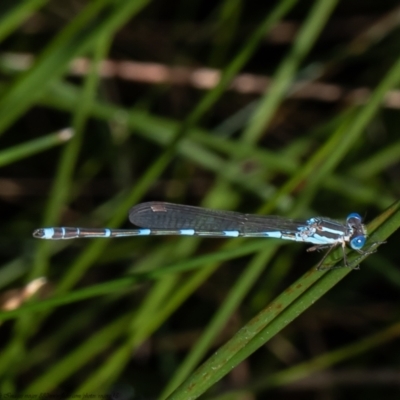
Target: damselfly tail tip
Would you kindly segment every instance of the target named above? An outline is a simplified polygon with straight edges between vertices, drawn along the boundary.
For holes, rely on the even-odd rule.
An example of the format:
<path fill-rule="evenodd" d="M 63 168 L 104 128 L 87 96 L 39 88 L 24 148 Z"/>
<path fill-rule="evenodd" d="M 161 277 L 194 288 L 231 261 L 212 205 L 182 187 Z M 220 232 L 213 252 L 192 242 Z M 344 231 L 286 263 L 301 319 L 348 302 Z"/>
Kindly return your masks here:
<path fill-rule="evenodd" d="M 47 238 L 46 237 L 45 229 L 41 228 L 34 230 L 33 234 L 32 234 L 34 238 L 43 239 Z"/>

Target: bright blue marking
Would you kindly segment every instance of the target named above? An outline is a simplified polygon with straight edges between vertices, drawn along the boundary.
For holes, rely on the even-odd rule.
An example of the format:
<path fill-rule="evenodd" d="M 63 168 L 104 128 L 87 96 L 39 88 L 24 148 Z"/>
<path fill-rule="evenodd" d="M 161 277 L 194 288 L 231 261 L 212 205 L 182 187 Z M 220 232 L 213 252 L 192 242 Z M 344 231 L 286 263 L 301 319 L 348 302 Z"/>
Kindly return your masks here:
<path fill-rule="evenodd" d="M 327 237 L 316 234 L 314 234 L 310 236 L 305 240 L 311 243 L 324 245 L 327 244 L 333 244 L 338 242 L 338 240 L 332 239 L 327 238 Z"/>
<path fill-rule="evenodd" d="M 360 250 L 365 244 L 366 240 L 365 236 L 358 236 L 351 239 L 350 244 L 351 247 L 356 250 Z"/>
<path fill-rule="evenodd" d="M 267 237 L 276 238 L 280 238 L 282 237 L 282 233 L 279 231 L 275 231 L 277 232 L 264 232 L 263 234 Z"/>
<path fill-rule="evenodd" d="M 138 235 L 149 235 L 151 234 L 151 230 L 149 229 L 138 229 Z"/>
<path fill-rule="evenodd" d="M 361 216 L 357 213 L 352 213 L 347 216 L 347 221 L 350 221 L 348 220 L 354 218 L 359 220 L 360 221 L 362 220 Z"/>
<path fill-rule="evenodd" d="M 110 237 L 111 235 L 111 230 L 107 228 L 105 228 L 104 231 L 104 236 L 106 237 Z"/>
<path fill-rule="evenodd" d="M 45 239 L 49 239 L 53 238 L 54 234 L 54 229 L 52 228 L 47 228 L 43 229 L 44 233 L 44 237 Z"/>
<path fill-rule="evenodd" d="M 65 235 L 65 229 L 63 226 L 61 229 L 62 233 L 62 237 L 66 236 Z"/>
<path fill-rule="evenodd" d="M 311 228 L 308 225 L 306 226 L 301 226 L 297 227 L 297 230 L 301 232 L 308 230 L 307 231 Z M 307 223 L 310 223 L 310 220 L 308 220 Z"/>
<path fill-rule="evenodd" d="M 321 226 L 320 229 L 322 232 L 328 232 L 333 233 L 339 235 L 343 235 L 343 230 L 337 230 L 325 227 L 326 226 Z"/>
<path fill-rule="evenodd" d="M 223 232 L 226 236 L 233 237 L 238 237 L 239 235 L 239 231 L 235 230 L 233 231 L 223 231 Z"/>
<path fill-rule="evenodd" d="M 195 234 L 195 230 L 193 229 L 182 229 L 179 231 L 181 235 L 193 235 Z"/>

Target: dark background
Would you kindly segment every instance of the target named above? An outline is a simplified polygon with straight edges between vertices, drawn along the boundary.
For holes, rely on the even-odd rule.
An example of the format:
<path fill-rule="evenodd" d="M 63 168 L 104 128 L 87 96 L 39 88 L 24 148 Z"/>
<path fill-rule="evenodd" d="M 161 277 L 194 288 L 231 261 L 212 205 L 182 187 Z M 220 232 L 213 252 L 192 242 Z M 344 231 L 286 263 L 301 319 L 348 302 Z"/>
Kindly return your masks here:
<path fill-rule="evenodd" d="M 44 301 L 43 309 L 23 309 L 1 325 L 0 393 L 50 393 L 60 397 L 76 393 L 123 393 L 125 398 L 152 399 L 160 395 L 236 285 L 258 251 L 217 264 L 209 276 L 201 275 L 214 261 L 212 257 L 192 271 L 186 263 L 236 245 L 230 240 L 161 237 L 41 242 L 33 239 L 30 232 L 41 226 L 129 227 L 127 209 L 142 201 L 159 200 L 255 213 L 262 212 L 299 218 L 322 215 L 341 220 L 354 211 L 370 221 L 398 199 L 400 189 L 399 80 L 393 82 L 390 94 L 371 115 L 361 113 L 400 59 L 400 38 L 398 1 L 340 1 L 325 15 L 311 17 L 321 2 L 296 1 L 253 42 L 254 32 L 286 2 L 227 1 L 223 2 L 137 2 L 137 9 L 123 1 L 95 2 L 76 1 L 4 2 L 0 5 L 0 142 L 0 216 L 0 281 L 3 311 Z M 288 399 L 398 398 L 400 384 L 398 234 L 394 235 L 356 271 L 209 390 L 207 396 L 216 398 L 228 391 L 233 398 L 259 399 L 271 396 Z M 319 261 L 321 253 L 306 253 L 306 245 L 265 240 L 265 245 L 277 248 L 265 262 L 265 268 L 221 326 L 200 359 L 205 360 L 273 299 Z M 182 262 L 182 273 L 166 273 L 155 280 L 144 273 L 142 281 L 126 286 L 112 283 L 136 273 L 162 269 Z M 219 74 L 227 74 L 234 60 L 243 60 L 231 80 L 218 92 L 215 88 Z M 302 40 L 310 50 L 294 50 L 303 32 L 324 19 L 322 26 Z M 72 294 L 103 285 L 104 291 L 76 300 Z M 264 109 L 262 101 L 275 93 L 277 80 L 283 84 L 276 101 Z M 76 132 L 72 140 L 62 141 L 56 133 L 69 126 Z M 351 130 L 361 114 L 367 119 L 357 136 Z M 288 380 L 274 380 L 277 373 L 287 371 Z M 258 121 L 255 138 L 245 132 Z M 62 305 L 45 302 L 53 298 L 62 298 Z M 92 69 L 89 61 L 108 61 Z M 237 242 L 237 248 L 251 243 L 252 239 Z M 292 369 L 300 365 L 301 380 Z M 342 358 L 335 359 L 335 351 L 342 351 Z"/>

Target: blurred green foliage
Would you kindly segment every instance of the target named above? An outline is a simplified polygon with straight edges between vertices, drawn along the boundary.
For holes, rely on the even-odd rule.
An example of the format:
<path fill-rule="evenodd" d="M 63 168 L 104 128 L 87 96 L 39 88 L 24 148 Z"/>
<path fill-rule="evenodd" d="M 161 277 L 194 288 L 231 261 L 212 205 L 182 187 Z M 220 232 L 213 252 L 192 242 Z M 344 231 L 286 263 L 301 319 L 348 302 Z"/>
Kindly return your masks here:
<path fill-rule="evenodd" d="M 63 397 L 114 394 L 127 399 L 174 398 L 250 398 L 315 396 L 319 394 L 340 399 L 354 397 L 395 399 L 399 383 L 400 351 L 398 340 L 400 329 L 397 302 L 400 278 L 396 231 L 399 225 L 400 137 L 398 133 L 400 62 L 397 2 L 340 2 L 333 0 L 260 2 L 231 0 L 214 3 L 104 0 L 73 2 L 28 0 L 0 4 L 1 71 L 0 98 L 0 149 L 2 220 L 0 251 L 1 320 L 0 395 L 12 393 Z M 159 238 L 101 239 L 52 242 L 33 240 L 31 232 L 40 226 L 125 227 L 130 206 L 145 200 L 161 200 L 255 213 L 269 213 L 303 218 L 318 215 L 341 219 L 354 210 L 366 216 L 370 235 L 367 247 L 388 240 L 367 258 L 348 252 L 352 268 L 363 261 L 359 272 L 346 268 L 316 272 L 319 254 L 305 252 L 305 246 L 273 240 L 241 239 Z M 340 248 L 327 258 L 327 265 L 342 264 Z"/>

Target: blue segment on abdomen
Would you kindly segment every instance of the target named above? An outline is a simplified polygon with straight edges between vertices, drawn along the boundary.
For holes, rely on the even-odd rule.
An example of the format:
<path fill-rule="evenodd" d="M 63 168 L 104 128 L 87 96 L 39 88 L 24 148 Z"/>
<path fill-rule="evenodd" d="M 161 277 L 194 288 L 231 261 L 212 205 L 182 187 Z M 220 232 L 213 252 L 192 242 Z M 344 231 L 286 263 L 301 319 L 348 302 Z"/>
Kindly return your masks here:
<path fill-rule="evenodd" d="M 274 231 L 270 232 L 267 232 L 263 233 L 266 237 L 275 238 L 280 238 L 282 237 L 282 233 L 279 231 L 272 232 Z"/>
<path fill-rule="evenodd" d="M 195 230 L 193 229 L 182 229 L 179 231 L 181 235 L 193 235 L 195 234 Z"/>
<path fill-rule="evenodd" d="M 238 237 L 239 235 L 239 231 L 235 230 L 231 230 L 233 231 L 224 231 L 222 232 L 226 235 L 224 236 L 233 237 Z"/>
<path fill-rule="evenodd" d="M 44 231 L 44 238 L 46 239 L 50 239 L 54 237 L 54 229 L 52 228 L 46 228 L 42 231 Z"/>

